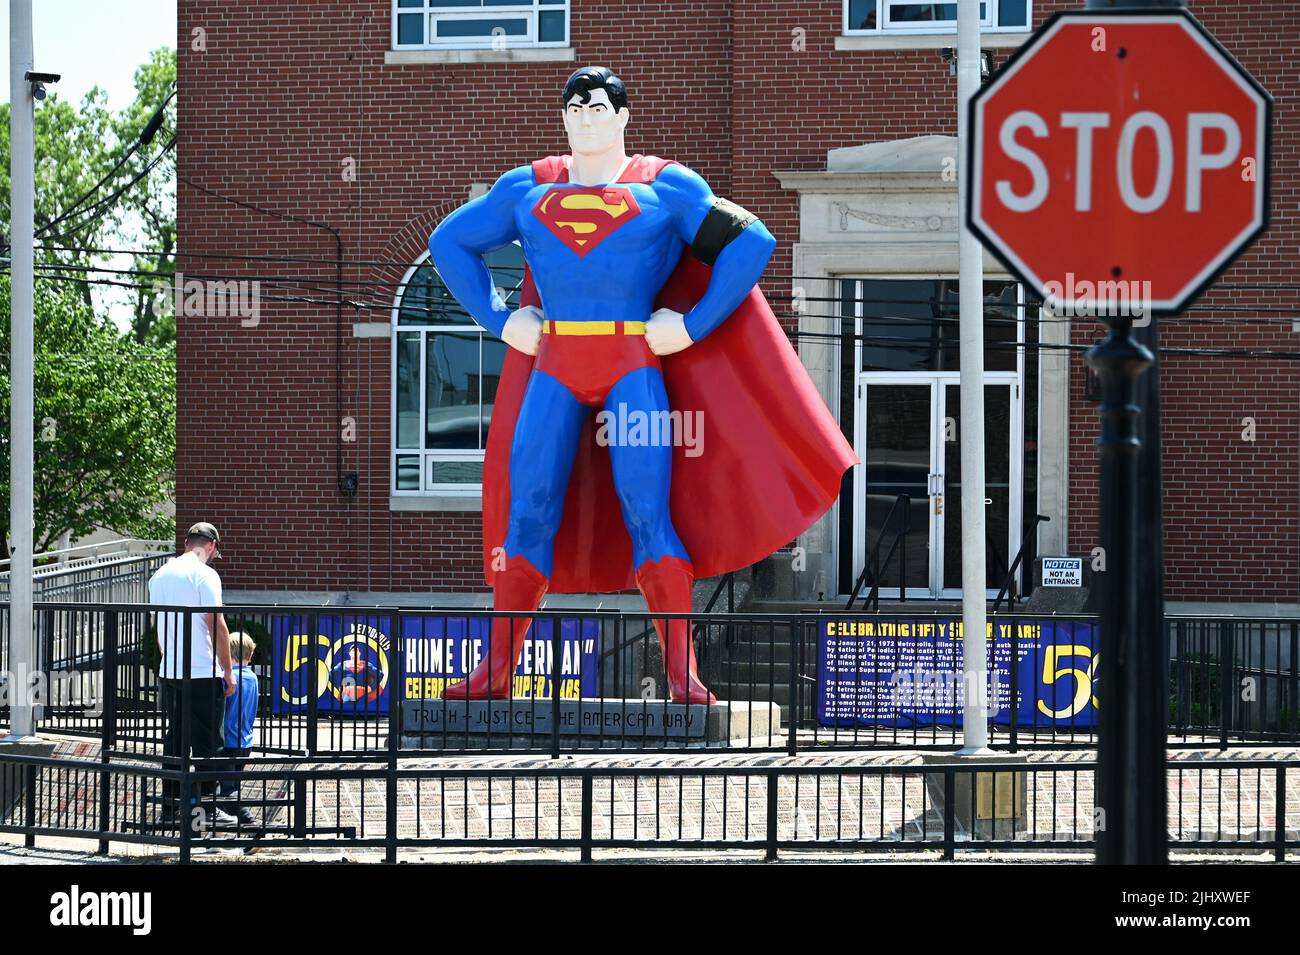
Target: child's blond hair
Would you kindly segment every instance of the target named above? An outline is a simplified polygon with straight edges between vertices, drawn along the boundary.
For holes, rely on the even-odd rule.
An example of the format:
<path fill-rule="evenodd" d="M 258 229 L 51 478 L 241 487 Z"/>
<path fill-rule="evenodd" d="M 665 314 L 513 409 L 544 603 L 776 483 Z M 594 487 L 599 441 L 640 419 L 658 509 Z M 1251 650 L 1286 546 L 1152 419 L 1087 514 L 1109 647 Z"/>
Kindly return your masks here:
<path fill-rule="evenodd" d="M 229 641 L 231 657 L 236 663 L 245 664 L 251 662 L 256 649 L 256 644 L 248 634 L 241 632 L 234 632 L 229 634 Z"/>

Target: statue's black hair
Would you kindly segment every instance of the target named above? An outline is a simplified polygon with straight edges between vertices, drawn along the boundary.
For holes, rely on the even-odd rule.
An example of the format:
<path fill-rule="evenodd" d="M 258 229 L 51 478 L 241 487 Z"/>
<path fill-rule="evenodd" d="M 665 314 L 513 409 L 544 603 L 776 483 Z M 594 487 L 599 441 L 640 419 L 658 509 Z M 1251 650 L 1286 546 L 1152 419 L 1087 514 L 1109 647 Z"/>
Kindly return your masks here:
<path fill-rule="evenodd" d="M 590 101 L 592 89 L 605 89 L 615 112 L 628 106 L 626 89 L 622 80 L 605 67 L 597 66 L 588 66 L 576 70 L 568 79 L 563 90 L 562 103 L 567 106 L 571 98 L 577 95 L 584 104 Z"/>

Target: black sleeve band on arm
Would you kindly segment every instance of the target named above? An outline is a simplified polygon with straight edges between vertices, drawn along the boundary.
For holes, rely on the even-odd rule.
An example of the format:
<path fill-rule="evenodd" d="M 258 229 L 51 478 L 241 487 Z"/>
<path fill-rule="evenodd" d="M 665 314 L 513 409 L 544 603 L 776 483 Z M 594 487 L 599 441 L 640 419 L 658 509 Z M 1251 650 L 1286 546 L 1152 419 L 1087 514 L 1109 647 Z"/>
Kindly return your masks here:
<path fill-rule="evenodd" d="M 703 220 L 692 243 L 691 251 L 694 256 L 706 265 L 712 266 L 725 246 L 733 240 L 751 224 L 759 218 L 736 204 L 724 198 L 716 198 L 714 204 Z"/>

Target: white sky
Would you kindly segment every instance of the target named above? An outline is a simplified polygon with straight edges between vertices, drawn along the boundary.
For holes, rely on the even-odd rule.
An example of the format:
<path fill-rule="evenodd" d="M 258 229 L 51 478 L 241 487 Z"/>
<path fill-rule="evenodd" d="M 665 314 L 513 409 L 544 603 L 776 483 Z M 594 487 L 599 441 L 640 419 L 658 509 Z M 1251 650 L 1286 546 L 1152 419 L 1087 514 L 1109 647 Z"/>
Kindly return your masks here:
<path fill-rule="evenodd" d="M 176 47 L 176 0 L 33 0 L 33 29 L 34 63 L 37 71 L 63 75 L 55 89 L 60 97 L 77 104 L 89 89 L 97 85 L 108 92 L 110 108 L 117 110 L 129 105 L 134 96 L 133 73 L 152 50 L 163 46 Z M 0 30 L 5 40 L 0 45 L 0 60 L 4 99 L 8 99 L 10 0 L 0 0 Z"/>
<path fill-rule="evenodd" d="M 86 93 L 96 85 L 107 93 L 109 110 L 119 111 L 135 100 L 133 73 L 157 47 L 176 47 L 176 0 L 33 0 L 33 32 L 34 68 L 39 72 L 62 74 L 60 82 L 51 88 L 60 98 L 78 106 Z M 94 299 L 123 331 L 130 326 L 129 290 L 104 286 L 95 290 Z M 10 22 L 10 0 L 0 0 L 0 31 L 4 32 L 0 48 L 0 95 L 8 101 Z M 130 257 L 114 255 L 109 266 L 130 268 Z M 129 236 L 114 244 L 133 248 L 139 241 Z"/>

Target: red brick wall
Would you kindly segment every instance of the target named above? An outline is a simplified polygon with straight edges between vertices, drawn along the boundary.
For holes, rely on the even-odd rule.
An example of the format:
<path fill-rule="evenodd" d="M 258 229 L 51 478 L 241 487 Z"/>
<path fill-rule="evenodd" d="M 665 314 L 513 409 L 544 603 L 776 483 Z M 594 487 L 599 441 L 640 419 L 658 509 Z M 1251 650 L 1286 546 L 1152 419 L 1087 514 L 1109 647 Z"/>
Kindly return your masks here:
<path fill-rule="evenodd" d="M 390 26 L 388 0 L 179 0 L 180 170 L 185 177 L 234 197 L 332 226 L 341 234 L 347 281 L 392 282 L 402 274 L 361 263 L 414 261 L 438 218 L 464 200 L 469 182 L 489 182 L 504 169 L 565 148 L 556 101 L 563 80 L 576 65 L 606 62 L 628 82 L 632 111 L 628 148 L 684 160 L 724 193 L 762 216 L 781 243 L 770 270 L 769 291 L 787 294 L 791 244 L 797 236 L 797 198 L 780 190 L 772 170 L 824 168 L 826 149 L 955 129 L 955 85 L 937 51 L 834 51 L 842 11 L 838 0 L 667 0 L 655 3 L 574 1 L 571 22 L 578 63 L 384 66 Z M 343 446 L 343 470 L 360 473 L 361 493 L 350 501 L 336 491 L 334 240 L 327 231 L 222 204 L 182 183 L 177 192 L 182 250 L 189 253 L 295 256 L 318 262 L 181 259 L 185 272 L 299 280 L 299 284 L 264 285 L 260 325 L 243 329 L 237 319 L 179 319 L 178 523 L 210 518 L 228 539 L 223 577 L 232 589 L 451 590 L 480 588 L 477 515 L 389 512 L 390 341 L 351 338 L 352 321 L 388 321 L 391 291 L 378 285 L 348 289 L 359 306 L 343 314 L 342 412 L 358 421 L 357 442 Z M 1170 597 L 1207 599 L 1249 592 L 1255 598 L 1300 600 L 1300 457 L 1296 365 L 1170 358 L 1165 369 L 1167 514 Z M 1280 39 L 1300 33 L 1296 12 L 1283 0 L 1219 1 L 1194 6 L 1219 37 L 1277 96 L 1275 169 L 1290 169 L 1297 160 L 1296 69 Z M 1081 363 L 1075 360 L 1071 550 L 1087 552 L 1095 537 L 1094 406 L 1083 403 Z M 1272 233 L 1227 278 L 1239 282 L 1296 282 L 1296 188 L 1279 181 Z M 1189 322 L 1167 327 L 1167 343 L 1299 350 L 1289 325 L 1196 326 Z M 1234 439 L 1243 416 L 1256 416 L 1259 438 L 1252 446 Z M 1214 563 L 1225 555 L 1243 570 L 1226 581 Z M 190 48 L 194 28 L 206 30 L 206 53 Z M 344 181 L 342 164 L 357 161 L 357 181 Z M 1035 18 L 1068 5 L 1039 2 Z M 274 301 L 274 296 L 298 296 L 315 302 Z"/>
<path fill-rule="evenodd" d="M 335 334 L 333 238 L 322 230 L 253 213 L 210 198 L 181 182 L 177 192 L 183 252 L 310 257 L 319 264 L 182 258 L 184 272 L 302 280 L 296 287 L 262 285 L 263 309 L 257 328 L 243 328 L 237 319 L 179 319 L 178 525 L 210 518 L 225 536 L 223 576 L 229 588 L 336 590 L 462 590 L 482 587 L 477 514 L 389 512 L 390 342 L 350 336 L 354 320 L 388 321 L 392 289 L 350 287 L 349 296 L 373 307 L 344 313 L 342 412 L 358 421 L 357 441 L 343 446 L 343 470 L 360 473 L 360 495 L 349 501 L 336 491 Z M 402 273 L 358 264 L 359 260 L 413 262 L 440 216 L 465 200 L 470 182 L 490 182 L 505 169 L 565 149 L 558 93 L 576 63 L 384 66 L 390 28 L 389 1 L 181 0 L 179 7 L 179 165 L 183 176 L 238 199 L 330 225 L 342 234 L 347 281 L 398 280 Z M 632 93 L 628 148 L 670 156 L 690 164 L 725 194 L 730 192 L 730 22 L 726 0 L 674 0 L 653 4 L 575 0 L 571 36 L 583 62 L 615 63 Z M 357 181 L 344 181 L 342 163 L 350 156 L 357 161 Z M 193 29 L 205 30 L 206 52 L 191 49 Z M 315 303 L 274 302 L 275 295 L 317 299 Z"/>
<path fill-rule="evenodd" d="M 1161 372 L 1166 596 L 1175 600 L 1300 601 L 1300 364 L 1290 361 L 1166 354 Z M 1300 36 L 1300 6 L 1279 0 L 1192 3 L 1193 12 L 1274 97 L 1272 224 L 1267 232 L 1186 315 L 1161 322 L 1161 345 L 1165 348 L 1300 352 L 1300 336 L 1291 330 L 1292 317 L 1300 315 L 1300 231 L 1296 212 L 1300 194 L 1291 171 L 1300 159 L 1300 72 L 1281 51 L 1280 38 Z M 1097 404 L 1083 402 L 1083 360 L 1074 359 L 1071 383 L 1071 552 L 1086 554 L 1097 544 Z M 1074 329 L 1075 343 L 1098 341 L 1103 331 L 1099 323 Z M 1254 419 L 1255 441 L 1242 439 L 1246 418 Z M 1290 285 L 1291 289 L 1263 290 L 1230 286 Z"/>

